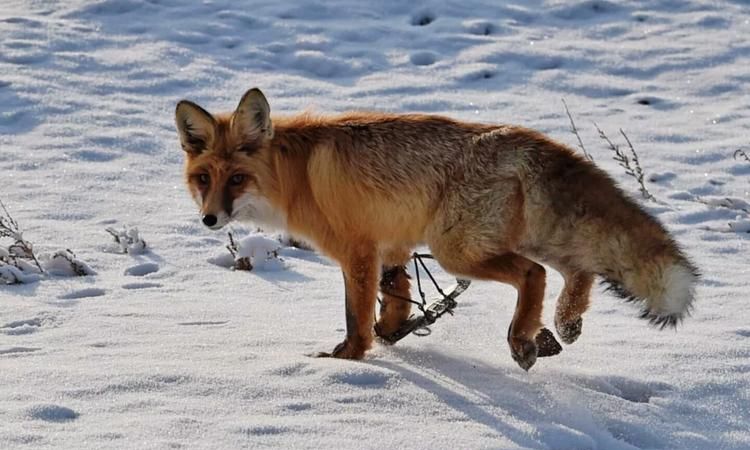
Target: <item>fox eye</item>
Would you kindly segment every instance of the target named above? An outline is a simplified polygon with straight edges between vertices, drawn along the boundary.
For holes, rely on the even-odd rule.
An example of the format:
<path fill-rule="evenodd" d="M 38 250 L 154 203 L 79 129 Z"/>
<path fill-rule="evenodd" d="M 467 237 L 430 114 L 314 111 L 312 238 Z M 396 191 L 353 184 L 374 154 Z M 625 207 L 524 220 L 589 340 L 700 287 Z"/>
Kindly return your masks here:
<path fill-rule="evenodd" d="M 199 174 L 197 178 L 200 185 L 208 185 L 210 181 L 210 178 L 208 174 L 202 173 L 204 174 Z"/>
<path fill-rule="evenodd" d="M 238 186 L 242 184 L 245 180 L 246 176 L 242 174 L 234 174 L 230 179 L 230 185 L 234 186 Z"/>

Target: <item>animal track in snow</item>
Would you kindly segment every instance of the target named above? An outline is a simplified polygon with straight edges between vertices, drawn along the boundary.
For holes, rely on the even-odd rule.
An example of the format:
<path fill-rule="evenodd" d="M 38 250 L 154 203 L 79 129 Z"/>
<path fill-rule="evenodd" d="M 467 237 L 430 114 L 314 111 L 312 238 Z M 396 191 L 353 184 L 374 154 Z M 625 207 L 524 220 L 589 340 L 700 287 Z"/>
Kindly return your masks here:
<path fill-rule="evenodd" d="M 68 293 L 57 297 L 62 300 L 72 300 L 91 297 L 95 297 L 102 296 L 106 294 L 106 290 L 99 288 L 87 288 Z"/>
<path fill-rule="evenodd" d="M 291 411 L 298 412 L 310 410 L 312 409 L 312 404 L 308 403 L 291 403 L 286 405 L 285 406 L 286 409 Z"/>
<path fill-rule="evenodd" d="M 162 286 L 162 285 L 158 283 L 143 282 L 137 283 L 127 283 L 122 286 L 123 289 L 133 290 L 140 289 L 157 288 Z"/>
<path fill-rule="evenodd" d="M 73 420 L 79 417 L 79 413 L 67 407 L 50 404 L 46 404 L 44 405 L 36 405 L 31 407 L 26 410 L 26 415 L 31 418 L 48 422 L 64 422 Z"/>
<path fill-rule="evenodd" d="M 663 383 L 645 383 L 622 377 L 609 377 L 601 379 L 591 380 L 587 387 L 593 390 L 609 395 L 615 396 L 627 401 L 635 403 L 649 403 L 652 397 L 663 391 L 671 389 L 671 386 Z"/>
<path fill-rule="evenodd" d="M 155 374 L 151 375 L 126 377 L 124 378 L 113 378 L 109 383 L 100 385 L 94 385 L 86 387 L 71 389 L 65 392 L 67 396 L 80 399 L 106 395 L 147 393 L 159 392 L 171 389 L 176 386 L 189 384 L 194 381 L 191 377 L 182 375 L 166 374 Z"/>
<path fill-rule="evenodd" d="M 410 61 L 415 65 L 422 66 L 426 66 L 434 64 L 437 59 L 437 57 L 435 53 L 427 51 L 422 51 L 414 53 L 410 56 Z"/>
<path fill-rule="evenodd" d="M 97 150 L 87 149 L 74 152 L 70 154 L 70 158 L 82 161 L 97 162 L 110 162 L 114 160 L 122 157 L 122 155 Z"/>
<path fill-rule="evenodd" d="M 599 18 L 600 15 L 611 14 L 616 12 L 622 8 L 621 6 L 604 0 L 590 0 L 586 1 L 573 3 L 556 8 L 552 10 L 553 15 L 561 19 L 568 20 L 590 20 Z"/>
<path fill-rule="evenodd" d="M 462 24 L 464 31 L 474 35 L 484 36 L 488 36 L 494 33 L 496 29 L 494 25 L 488 21 L 480 20 L 470 20 L 472 21 L 467 21 Z"/>
<path fill-rule="evenodd" d="M 184 322 L 178 323 L 178 325 L 185 326 L 213 326 L 224 325 L 228 323 L 230 321 L 195 321 L 193 322 Z"/>
<path fill-rule="evenodd" d="M 664 183 L 669 182 L 677 178 L 677 174 L 671 171 L 664 171 L 662 172 L 655 172 L 650 174 L 648 178 L 650 182 L 657 183 Z"/>
<path fill-rule="evenodd" d="M 392 375 L 381 371 L 377 371 L 370 369 L 350 369 L 333 374 L 329 377 L 333 382 L 368 388 L 381 388 L 385 387 L 391 379 Z"/>
<path fill-rule="evenodd" d="M 158 272 L 159 268 L 158 264 L 154 263 L 143 263 L 130 267 L 125 270 L 125 275 L 136 276 L 144 276 L 153 273 Z"/>
<path fill-rule="evenodd" d="M 30 334 L 39 331 L 43 324 L 43 319 L 36 317 L 35 318 L 10 322 L 0 326 L 0 333 L 8 335 L 21 335 Z"/>
<path fill-rule="evenodd" d="M 425 10 L 416 13 L 412 15 L 410 23 L 415 26 L 425 26 L 430 24 L 435 21 L 436 15 L 430 11 Z"/>
<path fill-rule="evenodd" d="M 41 348 L 27 347 L 13 347 L 6 349 L 0 349 L 0 355 L 6 355 L 17 354 L 30 353 L 35 352 L 41 350 Z"/>
<path fill-rule="evenodd" d="M 86 7 L 83 12 L 95 16 L 105 16 L 118 15 L 130 13 L 142 7 L 141 2 L 137 2 L 121 0 L 105 0 L 105 1 Z"/>
<path fill-rule="evenodd" d="M 304 363 L 295 363 L 291 364 L 286 364 L 273 369 L 269 370 L 269 373 L 273 375 L 287 377 L 294 376 L 307 375 L 315 373 L 315 370 L 311 369 L 308 364 Z"/>
<path fill-rule="evenodd" d="M 256 436 L 277 435 L 286 433 L 290 431 L 287 427 L 272 426 L 268 425 L 266 426 L 243 427 L 237 430 L 238 433 L 247 435 Z"/>

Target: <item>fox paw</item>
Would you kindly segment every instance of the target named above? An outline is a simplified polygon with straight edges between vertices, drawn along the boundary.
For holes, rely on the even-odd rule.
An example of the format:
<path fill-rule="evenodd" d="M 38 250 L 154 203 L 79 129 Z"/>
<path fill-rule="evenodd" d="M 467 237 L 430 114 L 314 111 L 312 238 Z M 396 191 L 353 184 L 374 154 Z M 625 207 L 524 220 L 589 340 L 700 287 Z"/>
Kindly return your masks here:
<path fill-rule="evenodd" d="M 391 336 L 395 330 L 395 329 L 392 330 L 382 324 L 378 321 L 374 326 L 374 330 L 375 334 L 379 337 L 381 341 L 387 345 L 391 345 L 394 343 L 390 341 L 389 342 L 388 337 Z"/>
<path fill-rule="evenodd" d="M 535 341 L 538 348 L 537 355 L 539 357 L 547 357 L 557 355 L 562 351 L 562 347 L 555 338 L 553 333 L 548 328 L 542 328 L 535 337 Z"/>
<path fill-rule="evenodd" d="M 320 352 L 314 356 L 321 357 L 328 357 L 344 359 L 353 359 L 358 360 L 363 358 L 366 350 L 367 350 L 367 346 L 360 344 L 358 345 L 353 343 L 348 339 L 346 339 L 336 346 L 332 352 Z"/>
<path fill-rule="evenodd" d="M 571 344 L 575 342 L 582 333 L 582 317 L 578 317 L 578 318 L 570 322 L 565 322 L 555 321 L 555 327 L 558 334 L 562 341 L 566 344 Z"/>
<path fill-rule="evenodd" d="M 521 368 L 527 371 L 535 364 L 537 357 L 537 344 L 533 341 L 522 338 L 509 338 L 509 342 L 511 350 L 511 355 Z"/>
<path fill-rule="evenodd" d="M 382 342 L 388 345 L 392 345 L 395 342 L 389 339 L 392 335 L 398 331 L 407 320 L 404 320 L 400 322 L 390 321 L 384 321 L 382 319 L 375 323 L 374 327 L 374 331 L 376 335 L 380 338 Z"/>

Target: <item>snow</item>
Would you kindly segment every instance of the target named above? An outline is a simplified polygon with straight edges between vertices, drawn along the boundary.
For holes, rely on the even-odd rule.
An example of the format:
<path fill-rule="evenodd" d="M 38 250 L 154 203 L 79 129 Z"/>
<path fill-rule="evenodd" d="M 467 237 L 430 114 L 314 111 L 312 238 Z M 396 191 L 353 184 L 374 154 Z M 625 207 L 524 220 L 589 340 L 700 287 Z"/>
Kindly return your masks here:
<path fill-rule="evenodd" d="M 7 284 L 26 283 L 32 283 L 39 280 L 39 276 L 32 273 L 28 273 L 14 266 L 8 265 L 2 265 L 0 268 L 0 281 Z"/>
<path fill-rule="evenodd" d="M 284 268 L 283 260 L 278 256 L 282 246 L 278 240 L 270 239 L 261 235 L 250 235 L 241 240 L 238 245 L 237 258 L 249 258 L 254 270 L 280 270 Z"/>
<path fill-rule="evenodd" d="M 0 20 L 0 198 L 40 253 L 69 248 L 97 274 L 80 277 L 38 277 L 26 284 L 0 285 L 0 448 L 313 448 L 750 449 L 750 315 L 747 311 L 750 163 L 733 155 L 738 148 L 750 152 L 750 11 L 743 1 L 589 0 L 420 2 L 289 1 L 70 0 L 65 2 L 4 0 Z M 212 111 L 230 110 L 253 85 L 263 89 L 275 113 L 361 109 L 439 113 L 466 120 L 520 124 L 540 130 L 577 149 L 561 99 L 565 99 L 588 152 L 635 197 L 639 186 L 617 165 L 592 122 L 623 147 L 622 127 L 638 152 L 648 189 L 657 199 L 642 204 L 669 228 L 703 274 L 692 313 L 676 331 L 657 331 L 636 318 L 637 310 L 597 288 L 578 341 L 524 373 L 511 359 L 505 339 L 516 293 L 508 286 L 476 282 L 459 298 L 455 316 L 441 318 L 428 337 L 409 336 L 393 347 L 377 344 L 362 362 L 310 358 L 311 353 L 331 350 L 344 335 L 343 288 L 339 267 L 318 253 L 282 246 L 283 268 L 235 272 L 210 260 L 227 253 L 225 232 L 203 228 L 182 180 L 182 156 L 172 118 L 177 101 L 186 97 Z M 132 252 L 113 245 L 106 228 L 129 230 L 137 228 L 149 244 Z M 550 326 L 562 278 L 549 269 L 545 321 Z"/>

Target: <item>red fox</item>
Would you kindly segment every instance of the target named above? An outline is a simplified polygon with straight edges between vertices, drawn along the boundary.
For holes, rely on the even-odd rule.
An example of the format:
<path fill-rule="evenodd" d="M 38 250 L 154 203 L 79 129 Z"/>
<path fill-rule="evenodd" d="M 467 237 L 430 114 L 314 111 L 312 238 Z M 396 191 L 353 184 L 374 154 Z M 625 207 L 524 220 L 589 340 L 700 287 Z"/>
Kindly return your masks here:
<path fill-rule="evenodd" d="M 508 283 L 517 289 L 517 306 L 507 335 L 512 357 L 526 371 L 535 363 L 539 350 L 536 339 L 543 327 L 541 315 L 545 286 L 545 264 L 561 272 L 566 282 L 556 305 L 555 326 L 562 341 L 569 344 L 578 338 L 595 276 L 601 277 L 621 295 L 642 305 L 642 317 L 659 326 L 675 326 L 691 310 L 698 272 L 662 225 L 626 196 L 606 173 L 564 146 L 532 130 L 515 126 L 468 123 L 432 115 L 353 112 L 330 117 L 307 114 L 271 118 L 269 103 L 257 87 L 245 93 L 234 112 L 214 115 L 186 99 L 176 105 L 176 123 L 185 157 L 186 183 L 202 214 L 202 222 L 214 231 L 234 220 L 281 228 L 308 241 L 342 265 L 345 287 L 346 338 L 330 352 L 320 356 L 360 359 L 371 346 L 374 332 L 383 337 L 395 332 L 410 315 L 410 304 L 397 297 L 409 297 L 409 279 L 403 267 L 416 246 L 426 244 L 440 265 L 455 276 Z M 385 297 L 375 324 L 375 305 L 379 285 Z"/>

